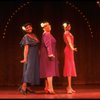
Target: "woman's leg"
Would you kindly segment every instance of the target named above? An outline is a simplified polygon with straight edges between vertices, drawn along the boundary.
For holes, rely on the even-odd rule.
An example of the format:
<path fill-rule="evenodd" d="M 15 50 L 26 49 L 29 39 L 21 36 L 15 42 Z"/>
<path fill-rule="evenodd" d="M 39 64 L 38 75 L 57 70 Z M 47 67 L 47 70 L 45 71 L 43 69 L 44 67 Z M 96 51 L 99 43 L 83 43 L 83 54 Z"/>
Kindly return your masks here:
<path fill-rule="evenodd" d="M 68 84 L 67 89 L 67 93 L 72 93 L 72 88 L 71 83 L 72 85 L 71 80 L 71 76 L 68 76 Z"/>
<path fill-rule="evenodd" d="M 68 88 L 69 88 L 73 87 L 71 85 L 71 76 L 68 76 Z"/>
<path fill-rule="evenodd" d="M 45 93 L 48 93 L 48 87 L 49 89 L 48 85 L 48 82 L 46 78 L 45 80 L 45 88 L 44 89 Z"/>
<path fill-rule="evenodd" d="M 23 94 L 25 95 L 26 93 L 26 89 L 27 83 L 23 83 L 22 86 L 20 86 L 18 90 Z"/>
<path fill-rule="evenodd" d="M 67 93 L 69 93 L 76 92 L 76 91 L 72 89 L 72 77 L 70 76 L 68 76 L 68 82 Z"/>
<path fill-rule="evenodd" d="M 22 86 L 22 90 L 26 91 L 27 85 L 27 83 L 23 83 Z"/>
<path fill-rule="evenodd" d="M 43 90 L 47 90 L 48 88 L 48 82 L 46 78 L 45 81 L 45 89 Z"/>
<path fill-rule="evenodd" d="M 53 82 L 52 84 L 53 78 L 54 77 L 47 77 L 48 85 L 48 91 L 51 93 L 55 93 L 53 87 Z"/>

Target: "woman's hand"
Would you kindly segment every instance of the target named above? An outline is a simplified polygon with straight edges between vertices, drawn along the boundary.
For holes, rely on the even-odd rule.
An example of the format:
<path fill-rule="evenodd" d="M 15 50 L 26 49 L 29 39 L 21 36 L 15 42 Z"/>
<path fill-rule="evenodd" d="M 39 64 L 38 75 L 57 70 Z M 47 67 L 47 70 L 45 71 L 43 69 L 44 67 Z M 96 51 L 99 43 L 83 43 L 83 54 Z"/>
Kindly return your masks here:
<path fill-rule="evenodd" d="M 19 62 L 23 63 L 27 63 L 27 59 L 24 59 Z"/>
<path fill-rule="evenodd" d="M 50 55 L 48 55 L 49 60 L 51 61 L 56 57 L 52 54 Z"/>
<path fill-rule="evenodd" d="M 77 52 L 77 48 L 72 49 Z"/>

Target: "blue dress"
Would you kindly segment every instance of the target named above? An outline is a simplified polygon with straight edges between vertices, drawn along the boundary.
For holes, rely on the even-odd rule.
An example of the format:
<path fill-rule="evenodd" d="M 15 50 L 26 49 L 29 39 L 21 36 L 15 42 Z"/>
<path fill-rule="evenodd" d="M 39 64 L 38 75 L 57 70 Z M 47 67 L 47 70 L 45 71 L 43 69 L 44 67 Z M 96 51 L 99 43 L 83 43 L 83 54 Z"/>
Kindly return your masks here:
<path fill-rule="evenodd" d="M 23 46 L 27 44 L 29 45 L 28 57 L 27 64 L 24 64 L 23 69 L 23 77 L 22 81 L 26 83 L 30 83 L 32 85 L 38 85 L 40 82 L 40 76 L 39 72 L 40 74 L 39 69 L 39 51 L 38 46 L 39 48 L 39 43 L 31 38 L 27 35 L 25 35 L 22 39 L 20 43 L 22 47 Z"/>

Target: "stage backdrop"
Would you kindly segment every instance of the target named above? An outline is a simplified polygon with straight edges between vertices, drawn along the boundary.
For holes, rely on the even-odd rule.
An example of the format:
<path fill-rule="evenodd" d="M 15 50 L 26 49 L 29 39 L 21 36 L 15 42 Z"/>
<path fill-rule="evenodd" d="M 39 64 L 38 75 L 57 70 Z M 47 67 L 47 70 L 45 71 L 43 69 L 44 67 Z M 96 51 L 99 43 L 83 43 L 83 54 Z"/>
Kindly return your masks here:
<path fill-rule="evenodd" d="M 63 40 L 63 30 L 62 23 L 66 21 L 70 22 L 72 26 L 72 30 L 71 31 L 74 36 L 75 40 L 75 47 L 79 48 L 77 53 L 75 53 L 75 61 L 77 73 L 77 77 L 72 80 L 74 85 L 75 84 L 100 84 L 100 20 L 99 22 L 100 16 L 100 7 L 95 3 L 97 2 L 87 1 L 75 1 L 71 2 L 67 1 L 63 2 L 57 1 L 43 1 L 45 2 L 39 1 L 31 1 L 27 2 L 18 0 L 20 1 L 0 1 L 0 13 L 1 11 L 0 18 L 0 69 L 0 85 L 3 86 L 15 86 L 21 84 L 23 66 L 20 62 L 23 58 L 23 50 L 20 46 L 19 43 L 24 34 L 21 29 L 21 26 L 25 23 L 30 21 L 33 25 L 34 31 L 37 35 L 39 39 L 41 39 L 42 31 L 40 24 L 43 21 L 49 21 L 52 27 L 52 33 L 56 39 L 57 41 L 57 50 L 59 62 L 59 67 L 60 77 L 58 78 L 54 77 L 54 84 L 57 85 L 57 84 L 62 85 L 66 85 L 66 78 L 63 77 L 64 56 L 64 50 L 65 44 Z M 40 86 L 44 84 L 41 78 L 41 82 Z"/>

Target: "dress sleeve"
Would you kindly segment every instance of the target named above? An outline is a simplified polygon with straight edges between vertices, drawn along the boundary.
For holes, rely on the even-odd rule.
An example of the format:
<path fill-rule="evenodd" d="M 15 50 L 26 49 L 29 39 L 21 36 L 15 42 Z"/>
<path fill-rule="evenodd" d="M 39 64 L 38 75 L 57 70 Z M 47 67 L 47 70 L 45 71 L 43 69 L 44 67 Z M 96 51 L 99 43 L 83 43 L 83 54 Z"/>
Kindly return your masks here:
<path fill-rule="evenodd" d="M 51 36 L 51 34 L 45 34 L 44 39 L 45 47 L 46 45 L 48 54 L 49 55 L 53 54 L 52 49 Z"/>
<path fill-rule="evenodd" d="M 25 35 L 20 42 L 20 45 L 23 46 L 28 44 L 29 46 L 30 42 L 29 38 Z"/>

